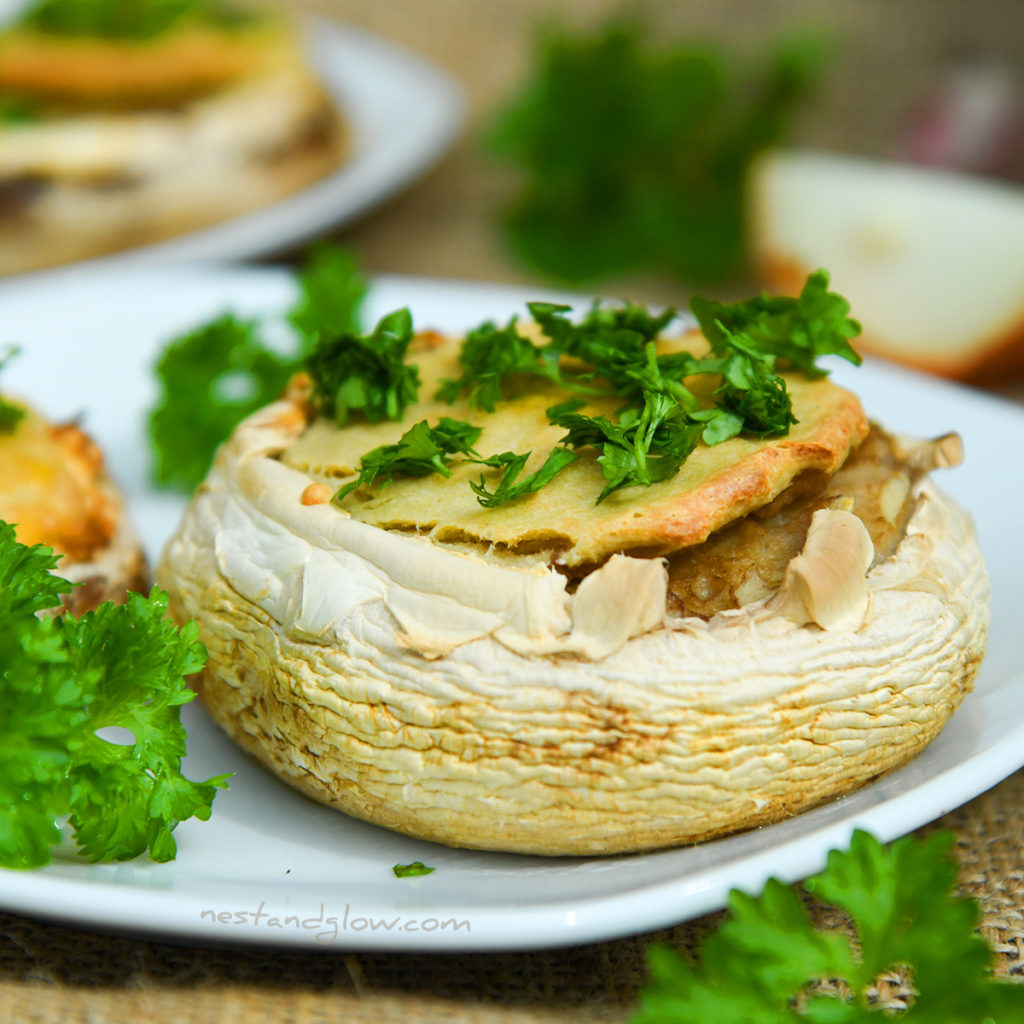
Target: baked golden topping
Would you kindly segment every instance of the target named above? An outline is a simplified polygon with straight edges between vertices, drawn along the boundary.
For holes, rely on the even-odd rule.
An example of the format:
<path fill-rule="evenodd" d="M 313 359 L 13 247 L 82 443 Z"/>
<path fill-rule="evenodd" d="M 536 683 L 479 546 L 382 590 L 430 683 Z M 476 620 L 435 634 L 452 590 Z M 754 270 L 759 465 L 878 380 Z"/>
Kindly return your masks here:
<path fill-rule="evenodd" d="M 726 524 L 772 501 L 801 474 L 815 469 L 830 476 L 867 434 L 867 423 L 857 397 L 825 380 L 809 380 L 801 374 L 784 374 L 797 422 L 784 437 L 737 436 L 714 446 L 698 445 L 675 476 L 647 487 L 627 487 L 594 504 L 605 483 L 595 448 L 588 448 L 539 491 L 520 500 L 494 508 L 482 508 L 469 484 L 481 478 L 481 465 L 466 461 L 451 464 L 451 476 L 396 477 L 382 490 L 357 490 L 343 505 L 353 518 L 385 529 L 429 534 L 432 540 L 493 546 L 512 552 L 551 550 L 563 566 L 599 563 L 615 552 L 663 554 L 698 544 Z M 353 422 L 343 428 L 321 417 L 281 455 L 283 462 L 322 481 L 340 483 L 358 472 L 361 455 L 378 446 L 395 443 L 412 423 L 446 416 L 469 421 L 483 429 L 473 447 L 484 457 L 507 451 L 533 452 L 524 470 L 537 470 L 567 431 L 550 422 L 545 410 L 567 397 L 555 383 L 533 382 L 519 399 L 498 404 L 492 414 L 473 409 L 464 397 L 451 404 L 433 398 L 442 380 L 459 376 L 458 343 L 453 340 L 413 357 L 421 376 L 420 401 L 407 408 L 401 421 Z M 590 399 L 582 412 L 610 417 L 623 404 L 619 395 Z M 716 382 L 694 377 L 684 382 L 706 404 Z M 679 340 L 661 342 L 659 352 L 678 351 L 685 347 Z"/>
<path fill-rule="evenodd" d="M 74 104 L 128 106 L 178 102 L 209 91 L 245 75 L 266 71 L 288 59 L 296 59 L 297 46 L 283 20 L 207 0 L 156 3 L 146 0 L 129 4 L 97 0 L 42 0 L 0 35 L 0 90 L 36 99 Z"/>
<path fill-rule="evenodd" d="M 184 29 L 156 39 L 128 44 L 119 41 L 67 39 L 22 32 L 0 38 L 0 88 L 40 99 L 65 103 L 124 107 L 179 103 L 251 74 L 271 71 L 297 59 L 294 40 L 282 26 L 276 25 L 274 31 L 263 29 L 231 35 L 199 27 Z"/>
<path fill-rule="evenodd" d="M 109 545 L 118 524 L 118 511 L 107 488 L 102 457 L 95 443 L 74 424 L 52 425 L 36 414 L 28 412 L 11 433 L 0 432 L 0 519 L 16 525 L 17 537 L 21 543 L 29 545 L 44 543 L 75 561 L 87 561 L 98 551 Z"/>

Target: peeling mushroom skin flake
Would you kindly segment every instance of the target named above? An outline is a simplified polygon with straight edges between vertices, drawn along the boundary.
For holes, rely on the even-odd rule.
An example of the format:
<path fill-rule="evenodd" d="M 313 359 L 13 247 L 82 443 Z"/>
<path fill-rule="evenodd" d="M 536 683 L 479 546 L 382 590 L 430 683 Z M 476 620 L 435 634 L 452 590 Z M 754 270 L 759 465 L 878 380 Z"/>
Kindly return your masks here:
<path fill-rule="evenodd" d="M 246 421 L 224 447 L 166 551 L 158 575 L 176 619 L 196 618 L 210 657 L 196 685 L 206 706 L 227 734 L 299 790 L 360 819 L 452 846 L 542 854 L 603 854 L 688 843 L 784 818 L 858 786 L 908 761 L 935 737 L 969 690 L 983 654 L 988 620 L 988 582 L 969 519 L 921 474 L 907 488 L 908 522 L 891 556 L 878 558 L 866 525 L 843 506 L 817 509 L 802 550 L 770 595 L 703 617 L 672 612 L 665 558 L 617 554 L 578 579 L 544 559 L 517 559 L 369 525 L 335 505 L 302 501 L 314 477 L 279 457 L 308 429 L 308 409 L 299 399 L 269 406 Z"/>

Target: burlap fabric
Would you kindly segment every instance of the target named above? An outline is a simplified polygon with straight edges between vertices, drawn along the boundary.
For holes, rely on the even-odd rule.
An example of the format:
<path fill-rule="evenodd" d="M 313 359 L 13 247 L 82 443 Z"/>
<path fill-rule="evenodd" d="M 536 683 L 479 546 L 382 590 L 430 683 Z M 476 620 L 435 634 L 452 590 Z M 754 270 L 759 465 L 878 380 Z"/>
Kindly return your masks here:
<path fill-rule="evenodd" d="M 515 1024 L 626 1021 L 645 976 L 644 950 L 655 937 L 690 950 L 719 919 L 717 914 L 659 933 L 571 949 L 519 954 L 421 955 L 352 955 L 196 948 L 116 937 L 0 913 L 0 1023 L 81 1024 L 322 1022 Z M 528 63 L 530 31 L 552 9 L 547 0 L 510 0 L 498 3 L 446 0 L 423 4 L 410 0 L 305 0 L 301 5 L 341 16 L 419 51 L 457 74 L 469 92 L 468 136 L 424 180 L 338 237 L 357 248 L 369 270 L 525 282 L 536 279 L 507 261 L 493 228 L 494 212 L 507 191 L 508 177 L 484 158 L 474 140 L 481 123 Z M 728 36 L 744 47 L 810 14 L 818 22 L 826 9 L 841 42 L 834 72 L 796 130 L 801 142 L 881 155 L 893 151 L 908 112 L 936 83 L 941 63 L 954 49 L 975 48 L 1019 69 L 1024 62 L 1023 9 L 1018 0 L 871 0 L 823 5 L 814 0 L 649 0 L 644 9 L 658 31 Z M 1020 773 L 935 824 L 956 832 L 963 892 L 981 901 L 984 933 L 997 952 L 996 970 L 1024 976 L 1024 773 Z M 683 298 L 679 282 L 645 277 L 607 283 L 605 293 L 670 304 Z M 561 0 L 558 10 L 571 22 L 592 21 L 623 8 L 619 0 Z"/>

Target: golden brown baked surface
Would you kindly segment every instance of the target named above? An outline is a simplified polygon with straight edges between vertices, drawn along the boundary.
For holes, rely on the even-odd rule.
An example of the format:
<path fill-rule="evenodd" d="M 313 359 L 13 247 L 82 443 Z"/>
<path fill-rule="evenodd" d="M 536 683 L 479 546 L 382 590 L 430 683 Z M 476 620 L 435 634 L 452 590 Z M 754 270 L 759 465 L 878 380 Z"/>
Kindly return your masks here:
<path fill-rule="evenodd" d="M 343 505 L 355 519 L 384 529 L 428 534 L 434 541 L 490 545 L 509 552 L 551 550 L 561 566 L 599 564 L 615 551 L 655 556 L 698 544 L 726 524 L 772 501 L 802 474 L 815 471 L 831 475 L 867 434 L 867 422 L 857 397 L 825 380 L 813 381 L 793 373 L 785 376 L 798 422 L 786 437 L 762 439 L 739 436 L 714 447 L 699 445 L 674 478 L 651 486 L 622 489 L 596 505 L 604 483 L 595 451 L 583 448 L 578 459 L 538 493 L 499 508 L 482 509 L 469 485 L 481 477 L 481 467 L 471 463 L 453 464 L 452 477 L 397 478 L 385 487 L 356 491 Z M 459 377 L 455 339 L 416 357 L 422 380 L 419 403 L 407 409 L 403 422 L 355 423 L 341 430 L 330 420 L 319 419 L 281 455 L 283 462 L 320 480 L 340 482 L 358 470 L 360 456 L 380 445 L 394 443 L 413 423 L 425 418 L 432 424 L 445 415 L 469 421 L 484 429 L 475 447 L 484 456 L 507 451 L 534 452 L 525 472 L 538 468 L 566 431 L 549 423 L 545 410 L 566 398 L 558 387 L 531 383 L 528 392 L 488 413 L 472 410 L 464 399 L 450 405 L 432 398 L 441 379 Z M 593 401 L 583 410 L 591 415 L 611 415 L 622 403 L 619 397 Z M 699 397 L 707 399 L 711 384 L 696 377 L 686 382 Z"/>
<path fill-rule="evenodd" d="M 145 558 L 127 522 L 122 500 L 107 474 L 101 452 L 93 440 L 74 423 L 54 425 L 30 410 L 12 432 L 0 432 L 0 519 L 14 525 L 19 542 L 30 545 L 45 544 L 64 556 L 57 567 L 59 574 L 79 584 L 65 602 L 76 613 L 88 610 L 105 600 L 122 599 L 126 589 L 144 589 L 150 578 Z"/>
<path fill-rule="evenodd" d="M 18 540 L 29 545 L 44 543 L 78 561 L 87 560 L 110 543 L 117 525 L 117 511 L 105 485 L 102 455 L 93 441 L 74 424 L 53 425 L 30 411 L 11 433 L 0 432 L 0 518 L 16 525 Z"/>
<path fill-rule="evenodd" d="M 283 20 L 265 14 L 250 25 L 226 27 L 196 20 L 187 21 L 149 38 L 108 38 L 48 34 L 27 26 L 0 31 L 0 90 L 77 107 L 133 107 L 181 102 L 223 86 L 246 75 L 263 74 L 283 64 L 297 60 L 299 49 L 292 28 Z"/>

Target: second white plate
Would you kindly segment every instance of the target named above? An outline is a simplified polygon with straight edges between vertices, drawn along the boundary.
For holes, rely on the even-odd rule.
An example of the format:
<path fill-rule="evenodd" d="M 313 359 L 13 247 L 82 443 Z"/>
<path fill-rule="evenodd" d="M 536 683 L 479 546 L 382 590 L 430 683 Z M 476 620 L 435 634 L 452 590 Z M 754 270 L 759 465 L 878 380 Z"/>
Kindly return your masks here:
<path fill-rule="evenodd" d="M 461 88 L 448 73 L 414 54 L 365 31 L 320 18 L 307 18 L 305 25 L 310 62 L 344 114 L 351 134 L 352 151 L 344 164 L 324 179 L 265 207 L 179 237 L 104 257 L 102 262 L 145 264 L 207 260 L 249 259 L 279 252 L 348 222 L 402 188 L 428 169 L 454 141 L 463 122 L 464 106 Z M 22 3 L 0 0 L 0 23 L 8 19 Z M 61 273 L 63 267 L 45 273 Z"/>

